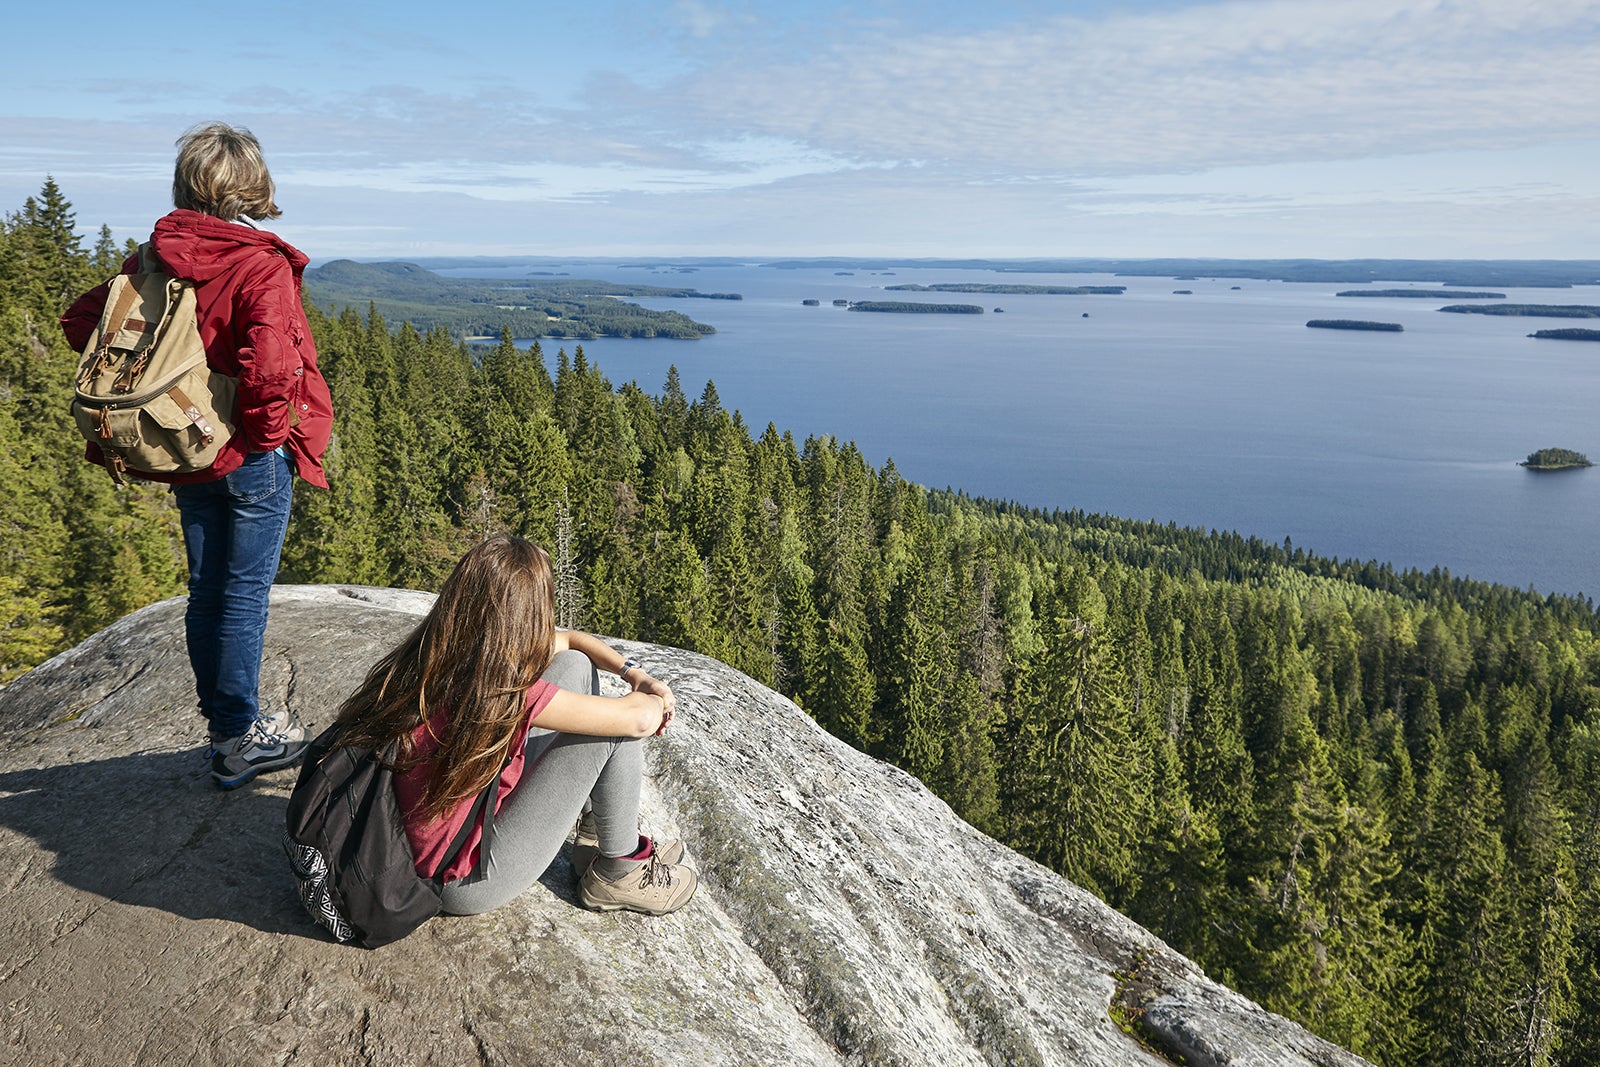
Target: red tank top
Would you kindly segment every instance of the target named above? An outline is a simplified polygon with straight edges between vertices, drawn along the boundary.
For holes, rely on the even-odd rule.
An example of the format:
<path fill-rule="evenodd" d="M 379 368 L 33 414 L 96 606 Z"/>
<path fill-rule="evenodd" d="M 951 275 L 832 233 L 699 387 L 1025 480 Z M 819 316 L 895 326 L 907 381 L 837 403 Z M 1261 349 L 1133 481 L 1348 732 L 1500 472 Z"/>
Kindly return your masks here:
<path fill-rule="evenodd" d="M 462 800 L 443 817 L 424 822 L 410 814 L 420 808 L 430 769 L 428 758 L 437 748 L 437 739 L 448 722 L 449 708 L 441 708 L 428 723 L 418 727 L 412 736 L 424 761 L 394 779 L 395 793 L 406 819 L 406 831 L 419 875 L 430 878 L 438 871 L 444 853 L 471 811 L 475 797 Z M 513 743 L 510 760 L 501 773 L 496 813 L 502 809 L 525 769 L 527 730 L 559 689 L 542 678 L 527 689 L 525 700 L 525 717 Z M 481 827 L 473 827 L 461 851 L 445 871 L 445 882 L 459 879 L 474 869 L 478 862 Z"/>

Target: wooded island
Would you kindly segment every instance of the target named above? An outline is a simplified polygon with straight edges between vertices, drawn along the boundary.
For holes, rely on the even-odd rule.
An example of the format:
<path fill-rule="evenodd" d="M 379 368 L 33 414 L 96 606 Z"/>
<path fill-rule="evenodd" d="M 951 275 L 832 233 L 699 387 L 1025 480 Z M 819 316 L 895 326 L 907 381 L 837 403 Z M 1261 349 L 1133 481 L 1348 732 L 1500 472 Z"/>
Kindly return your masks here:
<path fill-rule="evenodd" d="M 1315 319 L 1307 321 L 1306 326 L 1313 328 L 1368 331 L 1401 332 L 1404 327 L 1400 324 L 1360 320 L 1338 319 Z"/>
<path fill-rule="evenodd" d="M 1518 465 L 1534 470 L 1548 471 L 1589 467 L 1594 464 L 1582 453 L 1562 448 L 1544 448 L 1534 452 Z"/>
<path fill-rule="evenodd" d="M 863 312 L 945 314 L 981 314 L 985 311 L 981 306 L 967 304 L 907 302 L 897 301 L 858 301 L 850 304 L 848 310 L 855 312 Z"/>
<path fill-rule="evenodd" d="M 1489 305 L 1453 305 L 1442 307 L 1437 310 L 1453 313 L 1510 316 L 1574 318 L 1600 318 L 1600 306 L 1582 305 L 1493 304 Z"/>
<path fill-rule="evenodd" d="M 1424 298 L 1429 299 L 1505 299 L 1506 294 L 1486 291 L 1479 292 L 1430 289 L 1378 289 L 1376 290 L 1349 290 L 1337 292 L 1336 297 Z"/>
<path fill-rule="evenodd" d="M 1527 336 L 1538 339 L 1553 339 L 1587 341 L 1600 341 L 1600 330 L 1579 328 L 1563 328 L 1559 329 L 1539 330 Z"/>

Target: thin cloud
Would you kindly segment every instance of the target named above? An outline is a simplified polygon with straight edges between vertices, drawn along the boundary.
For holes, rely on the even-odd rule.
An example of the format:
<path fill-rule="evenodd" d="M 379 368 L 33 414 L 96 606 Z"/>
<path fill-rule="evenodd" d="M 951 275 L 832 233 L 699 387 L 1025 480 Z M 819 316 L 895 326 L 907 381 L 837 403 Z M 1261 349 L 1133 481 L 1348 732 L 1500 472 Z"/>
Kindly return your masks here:
<path fill-rule="evenodd" d="M 15 205 L 52 173 L 78 205 L 81 220 L 138 234 L 168 198 L 174 137 L 197 120 L 216 118 L 248 126 L 260 136 L 283 196 L 286 232 L 340 243 L 345 254 L 412 247 L 397 238 L 397 217 L 422 246 L 590 251 L 650 248 L 788 254 L 888 251 L 933 254 L 1502 254 L 1538 245 L 1547 254 L 1585 256 L 1600 237 L 1595 174 L 1600 155 L 1600 0 L 1230 0 L 1174 4 L 1077 4 L 1011 3 L 959 15 L 906 1 L 774 8 L 733 0 L 686 0 L 596 13 L 584 29 L 615 31 L 602 43 L 550 33 L 545 57 L 486 62 L 483 40 L 457 25 L 433 36 L 400 23 L 380 37 L 352 31 L 335 64 L 288 33 L 252 36 L 253 56 L 229 53 L 225 69 L 186 66 L 155 92 L 131 97 L 124 82 L 75 80 L 46 65 L 18 83 L 11 117 L 0 116 L 0 188 Z M 541 18 L 524 6 L 506 17 L 528 37 Z"/>
<path fill-rule="evenodd" d="M 1499 0 L 1343 0 L 1339 3 L 1272 0 L 1199 6 L 1168 13 L 1091 20 L 1068 17 L 965 34 L 859 34 L 847 43 L 788 64 L 746 70 L 735 61 L 704 70 L 678 87 L 677 95 L 706 127 L 752 129 L 856 159 L 915 159 L 981 163 L 1006 172 L 1020 161 L 1069 173 L 1108 173 L 1235 165 L 1285 159 L 1331 159 L 1409 149 L 1509 146 L 1584 135 L 1600 122 L 1600 41 L 1595 32 L 1600 3 L 1588 0 L 1512 5 Z"/>

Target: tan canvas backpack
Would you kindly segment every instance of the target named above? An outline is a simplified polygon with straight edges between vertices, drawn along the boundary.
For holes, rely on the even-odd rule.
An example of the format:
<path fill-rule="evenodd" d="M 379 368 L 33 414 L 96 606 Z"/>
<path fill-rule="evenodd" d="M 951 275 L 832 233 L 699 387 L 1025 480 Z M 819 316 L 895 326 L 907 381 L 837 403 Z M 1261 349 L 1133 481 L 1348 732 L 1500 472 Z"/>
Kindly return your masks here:
<path fill-rule="evenodd" d="M 82 435 L 101 449 L 114 479 L 122 485 L 126 471 L 173 474 L 209 468 L 234 432 L 235 379 L 210 369 L 199 333 L 193 284 L 166 274 L 147 246 L 140 246 L 140 273 L 113 278 L 99 325 L 92 334 L 79 362 L 72 412 Z"/>

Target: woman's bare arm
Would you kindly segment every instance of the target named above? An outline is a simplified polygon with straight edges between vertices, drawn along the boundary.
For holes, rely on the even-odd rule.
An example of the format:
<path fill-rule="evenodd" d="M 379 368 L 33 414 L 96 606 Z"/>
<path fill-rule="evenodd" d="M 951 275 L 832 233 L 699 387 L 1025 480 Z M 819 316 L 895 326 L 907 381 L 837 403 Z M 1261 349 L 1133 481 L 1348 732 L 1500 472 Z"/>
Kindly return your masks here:
<path fill-rule="evenodd" d="M 558 732 L 609 737 L 645 737 L 659 732 L 665 718 L 663 701 L 659 697 L 637 691 L 620 698 L 610 698 L 558 690 L 549 702 L 533 721 L 533 725 Z"/>
<path fill-rule="evenodd" d="M 675 710 L 675 696 L 667 683 L 650 675 L 642 666 L 627 668 L 624 656 L 596 636 L 577 630 L 556 630 L 553 652 L 571 649 L 581 652 L 601 669 L 617 675 L 630 685 L 635 694 L 646 694 L 660 698 L 665 708 L 660 726 L 651 732 L 658 734 L 663 733 L 673 721 Z"/>

